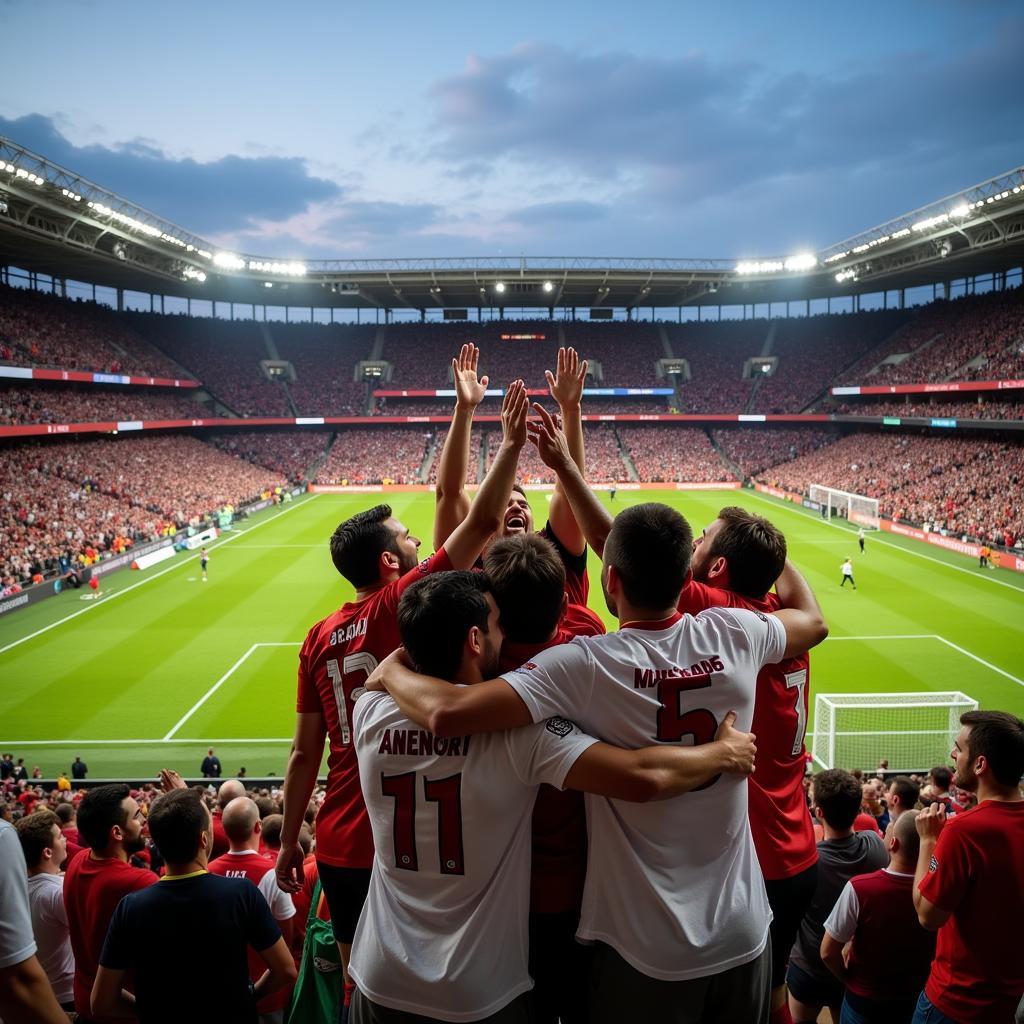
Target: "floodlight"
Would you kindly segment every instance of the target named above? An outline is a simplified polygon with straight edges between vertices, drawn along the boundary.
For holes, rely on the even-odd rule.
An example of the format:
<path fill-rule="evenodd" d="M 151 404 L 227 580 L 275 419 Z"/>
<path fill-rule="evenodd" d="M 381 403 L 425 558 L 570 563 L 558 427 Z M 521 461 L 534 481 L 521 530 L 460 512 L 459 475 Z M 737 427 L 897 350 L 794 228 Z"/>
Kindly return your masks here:
<path fill-rule="evenodd" d="M 266 281 L 268 282 L 264 282 L 264 287 L 268 289 L 272 289 L 274 286 L 272 282 Z"/>
<path fill-rule="evenodd" d="M 959 218 L 965 217 L 970 213 L 969 208 L 965 202 L 950 210 L 952 216 Z"/>
<path fill-rule="evenodd" d="M 544 281 L 542 286 L 544 292 L 549 293 L 553 291 L 554 287 L 553 282 L 549 281 Z"/>
<path fill-rule="evenodd" d="M 785 260 L 784 266 L 786 270 L 793 271 L 804 271 L 812 269 L 817 266 L 817 258 L 812 254 L 799 254 Z"/>
<path fill-rule="evenodd" d="M 495 283 L 494 289 L 499 293 L 503 293 L 506 287 L 503 281 L 499 281 Z"/>
<path fill-rule="evenodd" d="M 240 257 L 232 253 L 220 252 L 213 257 L 214 264 L 227 269 L 238 270 L 244 269 L 245 265 L 245 261 Z"/>

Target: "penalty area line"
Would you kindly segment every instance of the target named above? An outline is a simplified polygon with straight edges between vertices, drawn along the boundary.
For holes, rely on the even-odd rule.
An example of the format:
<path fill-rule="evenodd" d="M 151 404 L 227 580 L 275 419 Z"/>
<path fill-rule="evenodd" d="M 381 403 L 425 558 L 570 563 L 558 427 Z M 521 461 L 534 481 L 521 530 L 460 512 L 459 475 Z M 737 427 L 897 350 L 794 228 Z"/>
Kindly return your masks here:
<path fill-rule="evenodd" d="M 162 570 L 123 589 L 111 593 L 100 602 L 94 602 L 25 636 L 11 642 L 0 648 L 0 655 L 65 623 L 96 608 L 104 606 L 111 601 L 184 566 L 194 561 L 200 555 L 196 553 Z M 311 501 L 316 499 L 320 495 L 315 494 L 303 501 L 295 504 L 258 523 L 244 531 L 231 531 L 231 536 L 210 545 L 209 551 L 216 550 L 246 534 L 253 531 L 298 508 L 304 507 Z"/>

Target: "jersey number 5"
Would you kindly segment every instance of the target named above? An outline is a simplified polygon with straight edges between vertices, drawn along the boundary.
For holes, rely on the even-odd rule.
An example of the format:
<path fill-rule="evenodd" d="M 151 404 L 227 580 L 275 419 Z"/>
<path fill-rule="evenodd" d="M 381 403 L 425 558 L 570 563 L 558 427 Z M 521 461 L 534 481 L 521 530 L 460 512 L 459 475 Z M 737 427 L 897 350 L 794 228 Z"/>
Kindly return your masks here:
<path fill-rule="evenodd" d="M 351 732 L 348 714 L 347 701 L 343 683 L 345 677 L 361 670 L 367 678 L 378 665 L 377 659 L 368 652 L 364 651 L 350 654 L 344 657 L 340 667 L 337 659 L 327 660 L 326 667 L 328 676 L 331 681 L 338 711 L 341 741 L 346 747 L 351 741 Z M 356 687 L 352 687 L 353 701 L 361 694 L 355 693 Z"/>
<path fill-rule="evenodd" d="M 691 736 L 695 746 L 711 742 L 717 732 L 719 724 L 712 712 L 705 707 L 683 712 L 681 708 L 681 693 L 710 687 L 712 683 L 710 675 L 686 677 L 661 679 L 658 685 L 658 698 L 661 705 L 657 714 L 657 740 L 664 742 L 676 742 L 687 736 Z M 701 786 L 695 787 L 694 792 L 708 788 L 716 782 L 721 775 L 716 775 Z"/>
<path fill-rule="evenodd" d="M 438 780 L 423 779 L 425 801 L 437 804 L 438 826 L 437 831 L 440 874 L 464 875 L 464 855 L 461 810 L 461 773 Z M 416 772 L 409 772 L 392 776 L 381 775 L 381 793 L 394 799 L 393 839 L 396 868 L 419 871 L 415 830 L 416 808 Z"/>

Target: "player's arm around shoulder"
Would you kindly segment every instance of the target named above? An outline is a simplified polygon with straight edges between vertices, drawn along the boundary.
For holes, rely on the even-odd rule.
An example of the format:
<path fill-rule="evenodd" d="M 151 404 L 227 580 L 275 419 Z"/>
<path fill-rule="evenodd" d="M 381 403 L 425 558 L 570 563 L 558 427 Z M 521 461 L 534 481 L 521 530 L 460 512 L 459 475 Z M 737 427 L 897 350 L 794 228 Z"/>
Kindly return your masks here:
<path fill-rule="evenodd" d="M 411 665 L 403 648 L 386 657 L 367 679 L 366 690 L 386 690 L 394 699 L 403 714 L 418 725 L 439 737 L 449 737 L 478 734 L 529 725 L 533 719 L 525 703 L 511 686 L 501 678 L 468 686 L 458 686 L 444 680 L 419 674 Z"/>
<path fill-rule="evenodd" d="M 601 742 L 591 746 L 576 760 L 565 779 L 564 788 L 576 789 L 615 799 L 637 802 L 668 799 L 710 783 L 723 773 L 748 775 L 753 772 L 756 753 L 755 735 L 735 730 L 736 713 L 731 711 L 723 719 L 713 742 L 694 747 L 670 745 L 653 746 L 631 751 Z"/>

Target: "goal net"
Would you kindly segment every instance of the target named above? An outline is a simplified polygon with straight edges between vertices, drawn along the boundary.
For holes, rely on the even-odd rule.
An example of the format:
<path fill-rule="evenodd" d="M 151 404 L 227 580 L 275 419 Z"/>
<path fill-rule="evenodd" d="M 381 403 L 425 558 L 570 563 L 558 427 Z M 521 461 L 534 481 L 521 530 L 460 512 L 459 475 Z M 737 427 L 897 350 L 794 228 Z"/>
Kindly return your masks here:
<path fill-rule="evenodd" d="M 809 499 L 819 505 L 822 517 L 830 520 L 835 516 L 847 519 L 850 523 L 876 530 L 880 528 L 879 503 L 877 499 L 832 488 L 823 485 L 813 484 L 809 491 Z"/>
<path fill-rule="evenodd" d="M 814 762 L 822 768 L 858 769 L 874 772 L 883 758 L 888 761 L 890 773 L 928 772 L 933 766 L 948 764 L 951 747 L 960 729 L 960 715 L 978 709 L 978 702 L 961 692 L 821 694 L 815 695 L 812 755 Z"/>

